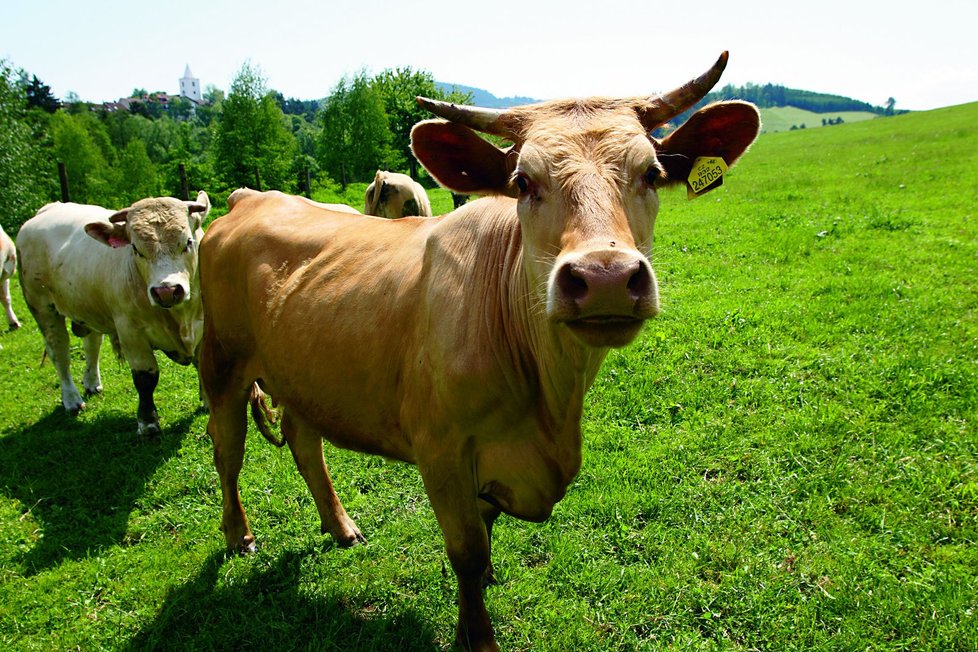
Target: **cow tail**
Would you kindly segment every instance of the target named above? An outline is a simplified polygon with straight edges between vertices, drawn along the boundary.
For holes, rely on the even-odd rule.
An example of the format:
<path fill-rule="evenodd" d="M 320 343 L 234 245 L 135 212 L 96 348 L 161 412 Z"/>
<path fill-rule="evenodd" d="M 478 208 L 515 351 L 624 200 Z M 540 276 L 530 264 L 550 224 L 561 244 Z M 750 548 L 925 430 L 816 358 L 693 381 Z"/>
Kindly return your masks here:
<path fill-rule="evenodd" d="M 119 361 L 126 361 L 122 350 L 121 343 L 117 334 L 113 334 L 110 336 L 110 340 L 113 351 Z"/>
<path fill-rule="evenodd" d="M 266 400 L 266 394 L 259 388 L 257 383 L 253 383 L 249 400 L 252 418 L 258 430 L 269 442 L 278 447 L 282 447 L 286 442 L 284 434 L 280 437 L 276 437 L 272 431 L 270 426 L 277 423 L 279 416 L 278 412 L 270 407 Z"/>

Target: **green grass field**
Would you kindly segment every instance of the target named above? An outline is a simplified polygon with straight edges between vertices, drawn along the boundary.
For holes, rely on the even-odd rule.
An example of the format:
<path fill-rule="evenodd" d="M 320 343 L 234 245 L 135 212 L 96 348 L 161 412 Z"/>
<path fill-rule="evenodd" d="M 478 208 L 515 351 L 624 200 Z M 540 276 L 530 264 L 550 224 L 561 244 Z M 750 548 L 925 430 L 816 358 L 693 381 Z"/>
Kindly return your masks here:
<path fill-rule="evenodd" d="M 611 353 L 585 404 L 583 469 L 548 522 L 536 525 L 502 517 L 494 530 L 493 558 L 500 583 L 486 595 L 501 646 L 510 650 L 978 650 L 978 366 L 978 104 L 833 127 L 763 135 L 721 188 L 690 203 L 681 191 L 664 192 L 654 252 L 664 309 L 630 348 Z M 135 437 L 135 396 L 127 369 L 104 354 L 104 390 L 76 420 L 63 415 L 51 363 L 39 367 L 42 343 L 15 285 L 15 308 L 26 326 L 0 339 L 0 650 L 219 650 L 450 650 L 456 615 L 456 587 L 430 507 L 415 468 L 327 448 L 336 489 L 370 544 L 341 550 L 319 534 L 315 508 L 289 454 L 252 433 L 242 478 L 244 499 L 259 545 L 255 556 L 226 558 L 220 531 L 220 494 L 192 371 L 164 361 L 157 400 L 165 433 L 157 442 Z"/>
<path fill-rule="evenodd" d="M 822 120 L 836 120 L 841 117 L 845 124 L 869 120 L 879 117 L 878 115 L 870 112 L 847 111 L 830 113 L 817 113 L 795 107 L 787 106 L 783 107 L 761 108 L 763 133 L 770 133 L 791 130 L 792 125 L 799 128 L 803 125 L 807 128 L 822 127 Z"/>

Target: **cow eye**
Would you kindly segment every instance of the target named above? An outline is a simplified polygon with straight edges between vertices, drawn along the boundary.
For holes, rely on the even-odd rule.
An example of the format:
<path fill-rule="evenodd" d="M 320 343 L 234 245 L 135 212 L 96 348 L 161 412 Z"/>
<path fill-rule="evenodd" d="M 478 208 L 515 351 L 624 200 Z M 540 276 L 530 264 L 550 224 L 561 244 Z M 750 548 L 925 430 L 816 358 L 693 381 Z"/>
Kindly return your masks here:
<path fill-rule="evenodd" d="M 135 244 L 131 244 L 132 249 L 137 256 L 141 258 L 145 258 L 145 256 L 136 248 Z"/>
<path fill-rule="evenodd" d="M 661 176 L 661 170 L 656 166 L 652 166 L 647 169 L 643 176 L 643 179 L 646 184 L 651 187 L 658 181 Z"/>
<path fill-rule="evenodd" d="M 193 248 L 194 243 L 193 238 L 189 238 L 186 245 L 186 251 L 191 251 Z"/>
<path fill-rule="evenodd" d="M 518 173 L 516 176 L 515 181 L 520 192 L 520 194 L 525 194 L 529 191 L 530 183 L 529 179 L 526 175 L 522 173 Z"/>

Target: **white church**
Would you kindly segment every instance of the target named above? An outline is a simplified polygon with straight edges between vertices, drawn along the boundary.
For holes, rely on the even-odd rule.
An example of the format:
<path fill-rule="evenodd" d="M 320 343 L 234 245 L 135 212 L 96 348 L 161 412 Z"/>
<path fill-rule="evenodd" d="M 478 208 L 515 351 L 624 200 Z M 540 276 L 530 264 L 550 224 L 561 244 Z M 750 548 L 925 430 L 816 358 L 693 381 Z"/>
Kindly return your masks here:
<path fill-rule="evenodd" d="M 203 103 L 202 92 L 199 79 L 194 77 L 187 63 L 183 76 L 179 81 L 179 94 L 180 96 L 191 100 L 198 104 Z"/>

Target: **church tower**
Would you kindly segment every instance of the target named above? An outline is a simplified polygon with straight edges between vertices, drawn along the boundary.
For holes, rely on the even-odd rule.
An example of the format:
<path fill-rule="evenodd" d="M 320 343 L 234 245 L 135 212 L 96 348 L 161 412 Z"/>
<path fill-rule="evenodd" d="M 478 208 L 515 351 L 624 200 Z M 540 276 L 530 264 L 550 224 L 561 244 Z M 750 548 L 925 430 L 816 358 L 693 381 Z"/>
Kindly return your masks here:
<path fill-rule="evenodd" d="M 183 77 L 179 80 L 180 96 L 190 99 L 198 103 L 202 103 L 202 94 L 199 79 L 195 78 L 192 74 L 188 64 L 185 69 Z"/>

